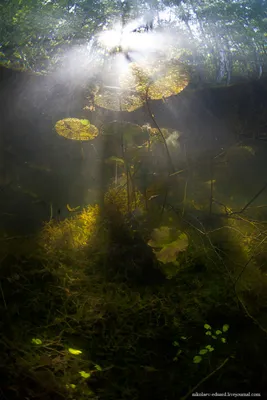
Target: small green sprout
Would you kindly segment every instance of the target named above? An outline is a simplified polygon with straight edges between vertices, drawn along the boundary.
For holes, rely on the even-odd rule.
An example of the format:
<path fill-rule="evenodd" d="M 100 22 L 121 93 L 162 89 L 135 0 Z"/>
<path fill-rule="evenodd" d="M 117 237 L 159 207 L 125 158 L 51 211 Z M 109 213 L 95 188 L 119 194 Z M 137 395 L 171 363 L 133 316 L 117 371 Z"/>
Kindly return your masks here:
<path fill-rule="evenodd" d="M 73 389 L 73 391 L 76 387 L 76 385 L 74 384 L 66 384 L 66 388 L 69 389 Z"/>
<path fill-rule="evenodd" d="M 193 363 L 197 364 L 201 362 L 202 361 L 202 357 L 200 356 L 195 356 L 193 360 Z"/>
<path fill-rule="evenodd" d="M 68 349 L 69 353 L 71 353 L 73 355 L 79 355 L 83 352 L 80 350 L 78 350 L 71 348 Z"/>
<path fill-rule="evenodd" d="M 200 355 L 203 355 L 207 353 L 209 351 L 206 349 L 201 349 L 199 352 Z"/>
<path fill-rule="evenodd" d="M 96 370 L 98 371 L 102 371 L 102 367 L 96 364 L 95 367 Z"/>
<path fill-rule="evenodd" d="M 42 344 L 42 340 L 41 340 L 37 338 L 33 338 L 31 341 L 33 344 L 40 345 Z"/>
<path fill-rule="evenodd" d="M 221 330 L 220 329 L 214 330 L 209 324 L 205 324 L 204 327 L 205 331 L 206 329 L 205 335 L 210 336 L 211 336 L 212 339 L 216 340 L 219 338 L 222 343 L 226 343 L 226 338 L 219 336 L 228 331 L 230 325 L 224 324 Z M 195 356 L 193 360 L 194 363 L 199 363 L 202 361 L 202 357 L 200 356 L 203 356 L 208 353 L 212 352 L 216 349 L 210 344 L 208 345 L 206 345 L 205 348 L 204 348 L 199 351 L 199 355 Z"/>
<path fill-rule="evenodd" d="M 214 349 L 211 345 L 207 345 L 206 348 L 209 352 L 215 351 L 214 350 Z"/>
<path fill-rule="evenodd" d="M 81 376 L 82 377 L 85 379 L 86 379 L 90 378 L 91 374 L 84 371 L 80 371 L 79 373 Z"/>

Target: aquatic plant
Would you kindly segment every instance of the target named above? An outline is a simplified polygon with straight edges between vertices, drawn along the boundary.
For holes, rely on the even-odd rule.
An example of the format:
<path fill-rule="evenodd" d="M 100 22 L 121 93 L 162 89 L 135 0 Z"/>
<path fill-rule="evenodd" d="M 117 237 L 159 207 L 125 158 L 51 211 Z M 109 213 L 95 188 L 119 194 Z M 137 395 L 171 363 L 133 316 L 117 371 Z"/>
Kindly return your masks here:
<path fill-rule="evenodd" d="M 55 125 L 55 130 L 59 135 L 72 140 L 86 141 L 94 139 L 98 134 L 98 130 L 95 126 L 90 124 L 89 120 L 84 119 L 70 118 L 65 118 L 65 119 L 57 121 Z"/>
<path fill-rule="evenodd" d="M 154 230 L 151 235 L 151 239 L 148 241 L 148 245 L 153 248 L 156 255 L 157 259 L 165 264 L 175 262 L 177 258 L 178 254 L 186 250 L 189 244 L 188 238 L 186 234 L 180 232 L 175 229 L 172 229 L 166 226 L 161 227 Z"/>

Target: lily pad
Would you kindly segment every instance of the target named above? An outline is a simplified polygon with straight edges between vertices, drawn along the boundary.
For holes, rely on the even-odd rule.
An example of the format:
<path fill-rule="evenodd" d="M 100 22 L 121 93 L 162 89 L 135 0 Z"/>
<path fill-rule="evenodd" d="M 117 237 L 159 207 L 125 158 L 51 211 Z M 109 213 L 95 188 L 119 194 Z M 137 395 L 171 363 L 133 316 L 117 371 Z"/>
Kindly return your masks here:
<path fill-rule="evenodd" d="M 121 88 L 115 89 L 105 88 L 105 87 L 95 95 L 94 100 L 94 104 L 98 106 L 109 110 L 118 111 L 124 111 L 131 112 L 143 106 L 143 101 L 138 93 L 135 93 L 129 90 L 124 90 Z"/>
<path fill-rule="evenodd" d="M 120 77 L 121 87 L 127 87 L 138 93 L 141 99 L 149 98 L 154 100 L 158 100 L 163 98 L 167 98 L 173 95 L 177 95 L 179 93 L 186 87 L 189 81 L 188 73 L 183 65 L 174 60 L 172 60 L 167 62 L 162 60 L 157 60 L 152 63 L 144 65 L 140 65 L 136 63 L 131 63 L 130 68 Z"/>
<path fill-rule="evenodd" d="M 132 62 L 128 67 L 118 73 L 118 65 L 111 59 L 106 67 L 106 78 L 94 93 L 94 104 L 107 109 L 117 111 L 126 111 L 131 112 L 143 106 L 147 98 L 157 100 L 176 95 L 186 87 L 189 81 L 189 76 L 185 66 L 184 66 L 177 60 L 172 60 L 168 61 L 158 59 L 153 61 L 149 60 L 140 64 Z"/>
<path fill-rule="evenodd" d="M 59 121 L 55 125 L 56 131 L 59 135 L 71 140 L 88 141 L 94 139 L 98 134 L 98 129 L 87 120 L 74 118 L 67 118 Z"/>
<path fill-rule="evenodd" d="M 139 142 L 139 138 L 143 142 L 148 139 L 148 134 L 146 130 L 145 130 L 140 126 L 136 124 L 131 123 L 127 122 L 113 121 L 104 126 L 102 131 L 102 135 L 105 136 L 111 136 L 115 137 L 122 138 L 125 143 L 128 144 L 132 144 L 136 142 Z"/>

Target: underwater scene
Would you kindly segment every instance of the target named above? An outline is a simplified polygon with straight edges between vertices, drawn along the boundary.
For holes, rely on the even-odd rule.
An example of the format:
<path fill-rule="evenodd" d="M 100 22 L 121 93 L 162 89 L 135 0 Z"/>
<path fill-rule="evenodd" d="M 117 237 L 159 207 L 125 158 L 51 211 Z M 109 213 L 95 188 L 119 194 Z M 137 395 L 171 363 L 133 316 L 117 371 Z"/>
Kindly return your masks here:
<path fill-rule="evenodd" d="M 195 397 L 267 397 L 267 32 L 267 0 L 112 0 L 3 0 L 0 6 L 0 400 L 186 400 Z"/>

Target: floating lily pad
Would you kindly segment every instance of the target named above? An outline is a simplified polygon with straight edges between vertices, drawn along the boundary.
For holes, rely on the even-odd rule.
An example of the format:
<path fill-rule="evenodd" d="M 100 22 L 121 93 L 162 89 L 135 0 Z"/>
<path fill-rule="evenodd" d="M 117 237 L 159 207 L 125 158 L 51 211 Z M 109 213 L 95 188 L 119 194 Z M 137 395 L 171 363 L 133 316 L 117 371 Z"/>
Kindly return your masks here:
<path fill-rule="evenodd" d="M 104 87 L 101 91 L 96 94 L 94 100 L 94 104 L 100 107 L 111 110 L 116 111 L 126 111 L 131 112 L 143 106 L 143 101 L 140 97 L 138 93 L 135 93 L 129 90 L 123 90 L 122 88 L 114 89 L 106 88 Z"/>
<path fill-rule="evenodd" d="M 61 120 L 57 121 L 55 127 L 56 131 L 59 135 L 64 137 L 68 139 L 75 140 L 86 141 L 94 139 L 98 134 L 98 129 L 87 120 L 74 118 L 68 118 Z"/>
<path fill-rule="evenodd" d="M 121 87 L 127 87 L 136 92 L 139 93 L 141 99 L 149 98 L 154 100 L 158 99 L 167 98 L 173 95 L 176 95 L 182 91 L 187 85 L 189 81 L 189 77 L 184 67 L 180 64 L 174 61 L 168 61 L 170 62 L 156 60 L 154 63 L 150 63 L 146 65 L 139 65 L 136 63 L 132 63 L 127 71 L 121 77 Z"/>
<path fill-rule="evenodd" d="M 170 97 L 179 93 L 186 87 L 189 81 L 189 76 L 184 66 L 176 60 L 167 61 L 163 60 L 157 60 L 146 64 L 130 63 L 128 68 L 118 74 L 116 65 L 110 60 L 110 68 L 106 70 L 109 76 L 108 84 L 99 86 L 94 95 L 94 104 L 107 109 L 117 111 L 126 111 L 131 112 L 143 106 L 147 98 L 157 100 Z M 113 76 L 115 67 L 116 79 Z M 109 82 L 117 82 L 114 84 L 110 85 Z"/>
<path fill-rule="evenodd" d="M 147 130 L 145 130 L 140 126 L 139 125 L 127 122 L 112 121 L 104 126 L 102 133 L 105 136 L 114 136 L 119 138 L 123 138 L 123 141 L 128 144 L 131 144 L 135 142 L 140 138 L 143 142 L 147 140 L 148 140 L 148 135 Z"/>

